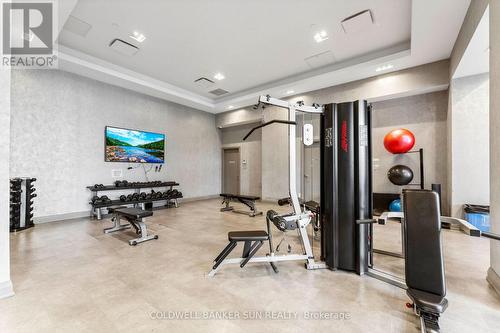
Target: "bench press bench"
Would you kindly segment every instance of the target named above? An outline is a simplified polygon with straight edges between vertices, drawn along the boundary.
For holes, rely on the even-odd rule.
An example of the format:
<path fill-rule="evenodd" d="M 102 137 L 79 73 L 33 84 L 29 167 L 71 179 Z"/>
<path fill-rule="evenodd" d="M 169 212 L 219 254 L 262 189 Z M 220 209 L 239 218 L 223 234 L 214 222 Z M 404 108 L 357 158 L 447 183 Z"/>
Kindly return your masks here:
<path fill-rule="evenodd" d="M 145 218 L 153 215 L 153 212 L 140 209 L 136 208 L 128 208 L 124 206 L 108 206 L 108 212 L 113 214 L 112 220 L 114 224 L 113 227 L 104 229 L 104 233 L 110 233 L 121 230 L 130 229 L 131 226 L 134 227 L 136 233 L 140 237 L 133 239 L 129 240 L 129 245 L 134 246 L 140 243 L 154 239 L 158 239 L 158 235 L 152 235 L 148 234 L 147 227 L 144 221 Z M 130 224 L 121 224 L 121 220 L 122 218 L 126 219 Z"/>
<path fill-rule="evenodd" d="M 226 206 L 220 209 L 221 212 L 228 211 L 232 211 L 236 213 L 245 214 L 252 217 L 263 214 L 262 212 L 258 211 L 256 207 L 255 202 L 261 198 L 257 196 L 240 195 L 225 193 L 219 194 L 223 199 L 222 203 Z M 238 210 L 235 210 L 234 207 L 230 206 L 230 202 L 239 202 L 247 206 L 250 210 L 250 212 Z"/>

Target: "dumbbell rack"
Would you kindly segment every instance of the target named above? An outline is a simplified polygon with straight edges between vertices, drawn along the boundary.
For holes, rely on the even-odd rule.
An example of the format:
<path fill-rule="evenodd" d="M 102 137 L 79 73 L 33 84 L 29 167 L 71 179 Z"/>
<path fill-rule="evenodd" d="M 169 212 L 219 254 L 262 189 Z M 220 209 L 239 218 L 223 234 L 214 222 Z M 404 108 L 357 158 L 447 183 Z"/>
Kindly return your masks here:
<path fill-rule="evenodd" d="M 32 199 L 36 197 L 34 183 L 37 180 L 34 178 L 14 178 L 10 180 L 10 232 L 16 232 L 30 228 L 34 226 L 33 217 L 33 201 Z"/>
<path fill-rule="evenodd" d="M 91 212 L 91 217 L 96 217 L 99 221 L 102 217 L 102 208 L 104 208 L 115 205 L 132 205 L 136 206 L 141 205 L 144 209 L 144 204 L 153 202 L 162 201 L 167 201 L 165 207 L 169 208 L 171 202 L 176 207 L 178 207 L 178 203 L 177 198 L 173 199 L 161 198 L 155 199 L 148 199 L 128 201 L 124 202 L 118 199 L 109 201 L 104 203 L 101 202 L 97 203 L 90 203 L 92 207 Z M 158 188 L 163 187 L 168 188 L 172 190 L 174 186 L 179 186 L 180 184 L 174 181 L 161 182 L 163 183 L 154 184 L 134 185 L 121 186 L 109 185 L 105 185 L 100 187 L 90 186 L 86 187 L 92 192 L 92 197 L 97 196 L 98 192 L 130 190 L 134 190 L 134 193 L 140 193 L 141 189 Z"/>

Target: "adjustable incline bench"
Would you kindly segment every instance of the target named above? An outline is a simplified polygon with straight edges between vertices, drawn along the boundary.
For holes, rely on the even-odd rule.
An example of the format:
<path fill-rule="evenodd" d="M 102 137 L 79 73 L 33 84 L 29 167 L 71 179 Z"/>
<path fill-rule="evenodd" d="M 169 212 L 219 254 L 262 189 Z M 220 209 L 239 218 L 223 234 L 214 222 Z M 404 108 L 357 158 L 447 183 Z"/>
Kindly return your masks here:
<path fill-rule="evenodd" d="M 260 199 L 260 197 L 256 196 L 241 195 L 233 194 L 223 193 L 219 195 L 223 198 L 222 204 L 225 204 L 225 207 L 221 208 L 221 212 L 228 211 L 232 211 L 236 213 L 244 214 L 248 215 L 252 218 L 253 216 L 264 214 L 256 209 L 255 201 Z M 236 210 L 229 204 L 233 201 L 235 202 L 237 201 L 247 206 L 250 210 L 250 212 L 238 210 Z"/>
<path fill-rule="evenodd" d="M 441 313 L 445 311 L 448 305 L 446 297 L 446 287 L 441 238 L 441 228 L 439 199 L 438 194 L 430 190 L 421 190 L 405 189 L 403 194 L 405 233 L 405 273 L 407 289 L 407 294 L 413 303 L 406 306 L 413 308 L 415 312 L 420 318 L 422 332 L 439 332 L 439 325 L 438 321 Z"/>
<path fill-rule="evenodd" d="M 148 235 L 147 227 L 144 221 L 145 218 L 153 215 L 153 212 L 140 209 L 136 208 L 127 208 L 124 206 L 112 206 L 108 208 L 108 212 L 113 214 L 112 220 L 114 223 L 113 227 L 104 229 L 104 233 L 109 233 L 126 229 L 130 229 L 130 226 L 134 227 L 136 233 L 139 237 L 128 241 L 130 246 L 134 246 L 140 243 L 154 239 L 158 239 L 158 235 Z M 120 222 L 121 218 L 126 219 L 130 224 L 122 225 Z"/>

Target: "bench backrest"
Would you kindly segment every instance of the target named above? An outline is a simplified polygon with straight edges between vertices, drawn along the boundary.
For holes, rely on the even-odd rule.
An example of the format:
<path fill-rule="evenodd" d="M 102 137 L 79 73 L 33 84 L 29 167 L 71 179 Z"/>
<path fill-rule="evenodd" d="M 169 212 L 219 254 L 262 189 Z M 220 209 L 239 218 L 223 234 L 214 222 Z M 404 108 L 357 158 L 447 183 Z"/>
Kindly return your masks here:
<path fill-rule="evenodd" d="M 442 296 L 446 295 L 445 277 L 442 248 L 441 239 L 441 229 L 439 199 L 438 194 L 429 190 L 411 190 L 403 190 L 403 195 L 405 238 L 405 267 L 406 283 L 409 288 L 415 289 Z"/>

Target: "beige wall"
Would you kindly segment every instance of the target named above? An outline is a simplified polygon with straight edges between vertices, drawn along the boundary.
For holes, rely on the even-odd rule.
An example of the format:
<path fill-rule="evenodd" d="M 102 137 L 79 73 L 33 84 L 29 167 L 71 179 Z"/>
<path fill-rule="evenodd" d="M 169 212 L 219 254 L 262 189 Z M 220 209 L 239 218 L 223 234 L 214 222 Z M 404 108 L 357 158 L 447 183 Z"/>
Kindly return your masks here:
<path fill-rule="evenodd" d="M 12 294 L 12 285 L 10 279 L 10 260 L 9 237 L 9 202 L 10 193 L 9 170 L 10 148 L 10 91 L 11 71 L 0 68 L 0 156 L 2 156 L 2 160 L 0 164 L 0 298 L 6 297 Z"/>
<path fill-rule="evenodd" d="M 493 232 L 500 233 L 500 100 L 498 97 L 500 94 L 500 1 L 491 1 L 490 8 L 490 90 L 491 94 L 490 103 L 490 186 L 491 214 L 490 218 Z M 500 242 L 496 241 L 491 241 L 491 264 L 492 270 L 490 270 L 489 280 L 496 288 L 500 294 L 500 280 L 498 277 L 500 274 Z"/>

